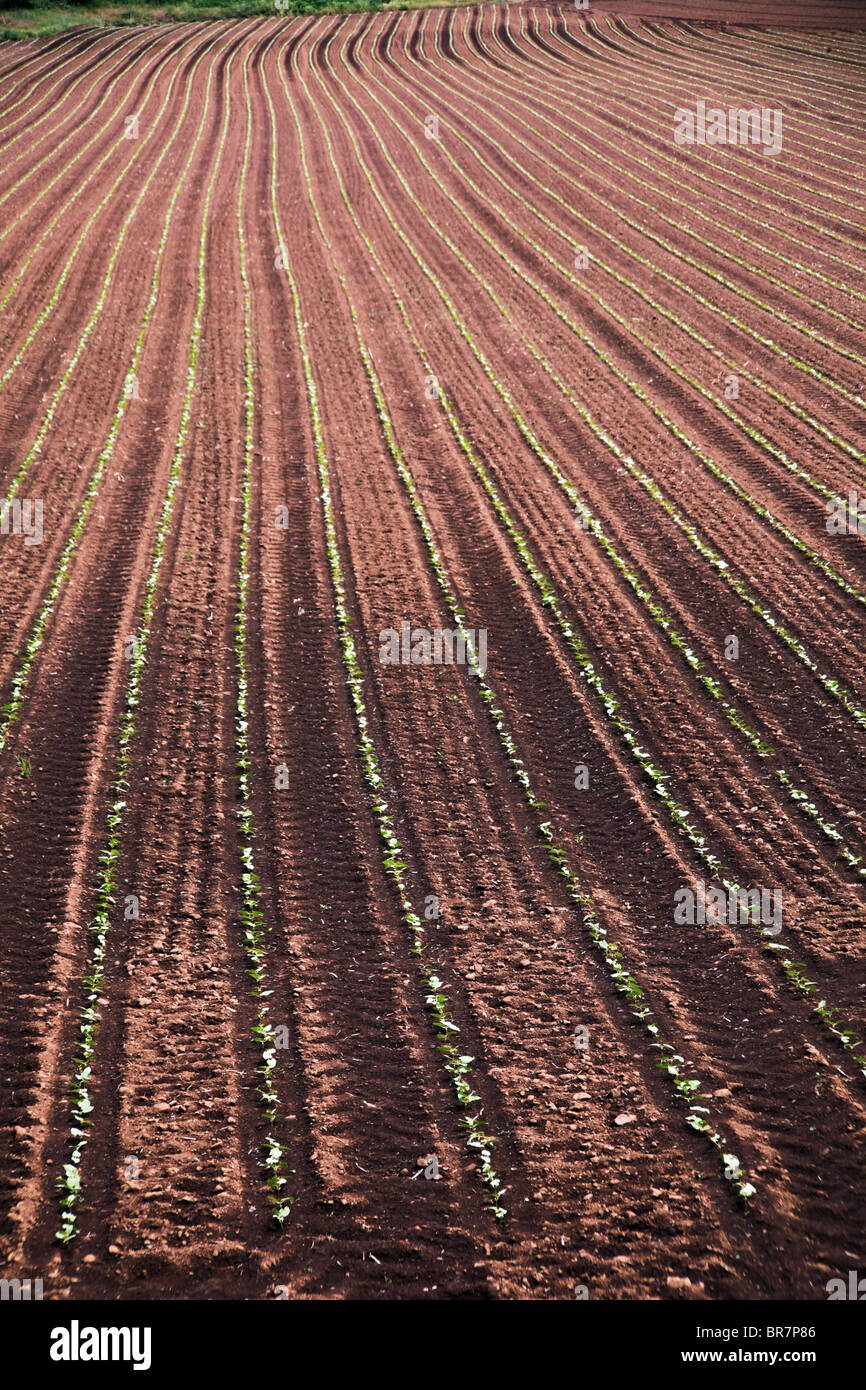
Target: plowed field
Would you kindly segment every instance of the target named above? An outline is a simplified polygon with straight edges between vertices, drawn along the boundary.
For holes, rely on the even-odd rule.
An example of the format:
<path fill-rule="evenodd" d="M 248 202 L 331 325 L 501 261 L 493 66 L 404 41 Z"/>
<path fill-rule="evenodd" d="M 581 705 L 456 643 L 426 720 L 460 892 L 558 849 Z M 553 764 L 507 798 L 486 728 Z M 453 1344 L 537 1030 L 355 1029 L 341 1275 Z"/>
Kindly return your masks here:
<path fill-rule="evenodd" d="M 0 51 L 0 459 L 5 499 L 0 572 L 0 1273 L 45 1279 L 45 1297 L 826 1298 L 827 1280 L 866 1266 L 866 812 L 864 806 L 866 539 L 866 38 L 835 4 L 839 30 L 767 29 L 534 4 L 85 31 Z M 678 144 L 675 112 L 699 105 L 780 114 L 781 143 Z"/>

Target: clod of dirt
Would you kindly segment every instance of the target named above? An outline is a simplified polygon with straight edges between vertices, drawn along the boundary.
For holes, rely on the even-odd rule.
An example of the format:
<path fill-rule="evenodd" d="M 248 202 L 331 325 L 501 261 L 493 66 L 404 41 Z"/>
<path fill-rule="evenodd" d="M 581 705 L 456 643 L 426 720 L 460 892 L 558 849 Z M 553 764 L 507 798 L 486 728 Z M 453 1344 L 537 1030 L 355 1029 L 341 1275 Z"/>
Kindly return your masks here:
<path fill-rule="evenodd" d="M 704 1291 L 704 1284 L 701 1280 L 693 1282 L 689 1277 L 675 1276 L 672 1275 L 667 1277 L 666 1284 L 669 1289 L 682 1292 L 689 1296 L 697 1297 L 702 1295 Z"/>

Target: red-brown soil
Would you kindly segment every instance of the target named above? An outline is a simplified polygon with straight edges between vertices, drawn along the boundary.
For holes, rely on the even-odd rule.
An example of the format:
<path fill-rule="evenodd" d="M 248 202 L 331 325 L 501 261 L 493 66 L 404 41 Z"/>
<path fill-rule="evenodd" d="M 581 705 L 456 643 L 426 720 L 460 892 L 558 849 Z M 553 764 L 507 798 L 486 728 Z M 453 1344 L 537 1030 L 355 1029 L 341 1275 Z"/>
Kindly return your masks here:
<path fill-rule="evenodd" d="M 774 26 L 795 27 L 814 30 L 839 29 L 861 29 L 866 18 L 866 6 L 862 0 L 831 0 L 818 4 L 813 0 L 590 0 L 590 8 L 601 15 L 638 17 L 647 20 L 665 18 L 731 25 Z"/>
<path fill-rule="evenodd" d="M 827 531 L 827 499 L 866 490 L 865 32 L 860 4 L 823 6 L 820 37 L 795 1 L 745 6 L 594 1 L 589 11 L 548 4 L 249 21 L 61 38 L 1 56 L 0 297 L 0 461 L 6 490 L 44 505 L 41 544 L 0 536 L 0 1274 L 43 1277 L 46 1298 L 569 1298 L 824 1299 L 829 1279 L 866 1266 L 866 1052 L 832 1029 L 866 1030 L 864 751 L 864 537 Z M 544 845 L 548 825 L 716 1128 L 755 1190 L 739 1198 L 731 1165 L 695 1127 L 608 970 Z M 798 990 L 752 926 L 676 922 L 678 890 L 725 878 L 782 893 L 784 942 L 811 986 Z M 488 647 L 486 680 L 513 744 L 511 761 L 479 681 L 466 667 L 381 664 L 383 629 L 454 627 L 437 573 Z M 114 874 L 72 1241 L 59 1244 L 60 1206 L 104 867 Z M 424 962 L 442 983 L 476 1099 L 458 1106 L 377 819 L 384 801 L 398 838 L 405 894 L 424 925 Z M 676 145 L 674 109 L 706 104 L 782 110 L 782 151 Z M 249 806 L 266 960 L 275 1110 L 265 1124 L 255 998 L 245 949 L 243 804 Z M 507 1211 L 496 1219 L 463 1123 L 482 1114 Z M 291 1211 L 281 1229 L 271 1220 L 262 1157 L 267 1132 L 280 1143 Z M 153 592 L 140 694 L 129 704 L 131 643 Z M 237 745 L 241 679 L 248 706 L 249 802 Z M 341 635 L 353 634 L 365 723 L 353 703 Z M 243 674 L 238 666 L 239 574 L 248 555 Z M 596 532 L 577 524 L 575 496 L 598 518 Z M 132 717 L 122 790 L 112 786 Z"/>

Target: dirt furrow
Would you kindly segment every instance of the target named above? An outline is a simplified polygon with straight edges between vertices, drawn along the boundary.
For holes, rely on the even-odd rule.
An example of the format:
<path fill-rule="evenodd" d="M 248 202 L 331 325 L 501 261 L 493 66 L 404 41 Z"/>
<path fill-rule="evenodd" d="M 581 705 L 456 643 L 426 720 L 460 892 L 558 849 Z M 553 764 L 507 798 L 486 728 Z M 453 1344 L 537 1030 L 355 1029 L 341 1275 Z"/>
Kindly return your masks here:
<path fill-rule="evenodd" d="M 5 1140 L 11 1148 L 6 1171 L 11 1179 L 19 1175 L 22 1151 L 40 1154 L 45 1142 L 44 1124 L 68 1109 L 69 1074 L 62 1074 L 64 1041 L 69 1046 L 78 1012 L 71 1009 L 75 983 L 83 967 L 82 918 L 87 918 L 89 889 L 94 879 L 117 708 L 127 676 L 139 594 L 181 415 L 177 326 L 190 323 L 189 265 L 179 255 L 172 258 L 165 303 L 174 306 L 146 345 L 141 377 L 145 389 L 141 409 L 130 414 L 120 442 L 120 460 L 128 474 L 112 473 L 105 498 L 104 528 L 90 527 L 84 534 L 78 562 L 60 603 L 48 648 L 40 664 L 38 685 L 15 733 L 14 756 L 22 771 L 3 786 L 6 805 L 4 871 L 8 914 L 4 920 L 5 971 L 17 982 L 17 993 L 34 1001 L 29 1018 L 18 1018 L 14 998 L 6 998 L 11 1021 L 5 1032 L 4 1074 L 11 1074 Z M 38 951 L 21 934 L 21 924 L 31 922 L 40 940 Z M 42 1167 L 39 1184 L 48 1188 L 51 1171 Z"/>
<path fill-rule="evenodd" d="M 760 1169 L 769 1173 L 778 1168 L 779 1151 L 783 1154 L 787 1175 L 779 1184 L 779 1193 L 784 1194 L 786 1186 L 793 1186 L 795 1195 L 777 1196 L 780 1205 L 777 1219 L 783 1228 L 788 1220 L 793 1220 L 792 1201 L 805 1236 L 812 1240 L 819 1229 L 815 1219 L 815 1211 L 820 1209 L 820 1192 L 807 1180 L 803 1183 L 802 1165 L 797 1148 L 792 1148 L 786 1134 L 785 1109 L 776 1097 L 783 1084 L 780 1076 L 792 1073 L 797 1064 L 789 1060 L 791 1029 L 802 1033 L 803 1025 L 794 1022 L 798 1010 L 785 1000 L 780 1000 L 774 1005 L 787 1022 L 778 1030 L 783 1036 L 776 1065 L 780 1070 L 775 1082 L 764 1088 L 752 1067 L 743 1068 L 727 1036 L 722 1066 L 712 1067 L 723 1094 L 730 1091 L 724 1082 L 726 1062 L 738 1090 L 745 1086 L 760 1093 L 756 1099 L 749 1095 L 742 1103 L 747 1108 L 752 1105 L 750 1124 L 766 1125 L 777 1147 L 776 1152 L 766 1149 L 767 1140 L 762 1136 L 752 1139 L 763 1159 Z M 775 992 L 772 980 L 761 980 L 761 971 L 754 975 L 748 961 L 736 958 L 743 952 L 732 950 L 732 939 L 714 945 L 690 941 L 688 932 L 684 940 L 678 937 L 675 947 L 666 947 L 660 961 L 652 951 L 648 969 L 656 980 L 660 968 L 683 970 L 683 961 L 691 955 L 701 957 L 691 962 L 693 973 L 688 976 L 688 1000 L 685 1005 L 686 1035 L 691 1038 L 691 1028 L 704 1030 L 704 1046 L 708 1048 L 707 1065 L 712 1066 L 712 1054 L 722 1046 L 723 1029 L 713 1019 L 713 1014 L 722 1007 L 713 996 L 707 997 L 706 980 L 714 974 L 719 985 L 723 978 L 723 970 L 733 982 L 731 971 L 743 971 L 736 986 L 730 985 L 728 999 L 736 995 L 742 999 L 748 977 L 757 993 L 749 1014 L 759 1018 L 752 1049 L 765 1034 L 768 1002 Z M 466 537 L 461 558 L 466 564 L 465 555 L 471 555 L 483 577 L 496 573 L 490 552 L 480 552 L 478 519 L 469 515 L 470 505 L 464 495 L 454 507 L 455 489 L 453 479 L 442 490 L 452 504 L 442 525 L 442 536 L 453 535 L 455 523 L 465 527 Z M 509 688 L 518 668 L 531 670 L 533 688 L 537 688 L 541 659 L 537 650 L 533 650 L 521 661 L 517 653 L 525 653 L 530 644 L 529 634 L 521 630 L 515 634 L 507 655 L 503 659 L 503 671 L 509 673 L 501 679 Z M 856 1161 L 851 1143 L 845 1139 L 845 1113 L 859 1117 L 860 1110 L 857 1100 L 842 1093 L 833 1098 L 823 1119 L 824 1125 L 833 1125 L 839 1137 L 840 1152 L 846 1147 L 849 1153 L 848 1179 L 853 1179 Z M 657 884 L 653 895 L 647 902 L 647 889 L 638 887 L 633 875 L 627 887 L 618 882 L 614 895 L 616 901 L 627 901 L 633 905 L 636 898 L 643 898 L 643 911 L 648 913 L 649 906 L 654 903 L 656 911 L 673 902 L 674 884 L 682 882 L 684 870 L 681 863 L 671 876 L 669 889 L 660 891 Z M 828 1251 L 813 1250 L 812 1257 L 817 1263 L 811 1274 L 813 1280 L 823 1259 L 842 1259 L 842 1252 L 852 1227 L 852 1213 L 860 1199 L 855 1196 L 852 1208 L 840 1221 Z M 544 754 L 538 751 L 539 726 L 543 721 L 545 710 L 532 706 L 532 713 L 521 717 L 520 727 L 524 716 L 535 742 L 530 760 L 535 767 Z M 556 772 L 556 780 L 552 782 L 550 769 L 544 775 L 544 790 L 552 806 L 561 803 L 565 780 L 560 764 Z M 559 751 L 566 733 L 562 727 L 550 726 L 541 742 L 542 749 Z M 480 612 L 501 614 L 504 607 L 503 599 L 493 600 L 489 598 L 483 608 L 480 601 L 466 604 L 469 614 L 478 617 Z M 605 785 L 601 793 L 600 806 L 604 807 L 606 824 L 610 816 L 610 807 L 623 796 L 622 786 L 618 792 Z M 514 707 L 526 712 L 530 694 L 524 684 L 514 698 Z M 565 703 L 562 697 L 558 700 L 547 694 L 547 724 Z M 418 438 L 410 454 L 414 459 L 425 458 L 425 452 Z M 586 818 L 581 814 L 574 826 L 575 833 L 586 834 Z M 688 1013 L 696 996 L 701 998 L 698 1020 Z M 597 859 L 609 872 L 610 852 L 600 851 Z M 509 635 L 514 627 L 514 606 L 512 601 L 506 631 Z M 596 760 L 603 768 L 612 757 L 609 749 Z M 842 1119 L 833 1115 L 834 1105 L 841 1102 L 843 1109 Z M 643 856 L 638 852 L 634 857 L 639 865 L 647 850 L 643 845 Z M 498 629 L 497 643 L 503 644 L 503 630 Z M 766 1064 L 767 1044 L 763 1045 L 762 1064 Z M 791 1075 L 788 1085 L 802 1086 L 803 1082 L 796 1083 Z M 391 341 L 393 335 L 387 332 L 382 335 L 385 341 Z M 636 833 L 646 835 L 647 829 L 635 827 Z M 619 827 L 618 839 L 624 834 L 624 827 Z M 798 1193 L 796 1189 L 802 1182 L 805 1189 Z M 750 1018 L 744 1018 L 744 1025 L 750 1024 Z M 677 1003 L 683 1009 L 683 1002 L 678 998 Z M 653 817 L 648 813 L 646 819 L 651 822 Z M 709 965 L 707 953 L 714 962 Z M 744 1123 L 740 1108 L 740 1124 Z M 858 1126 L 862 1121 L 858 1117 L 855 1122 Z M 401 374 L 405 381 L 405 368 Z M 610 892 L 609 883 L 604 886 Z M 698 987 L 703 979 L 703 988 Z"/>
<path fill-rule="evenodd" d="M 860 153 L 860 34 L 821 35 L 697 22 L 693 0 L 657 6 L 682 24 L 594 0 L 590 14 L 556 3 L 411 13 L 262 17 L 119 34 L 81 32 L 0 56 L 3 113 L 1 467 L 7 496 L 43 504 L 39 545 L 15 522 L 0 539 L 0 1244 L 4 1275 L 40 1273 L 48 1297 L 268 1299 L 824 1298 L 828 1279 L 861 1265 L 866 1084 L 842 1024 L 866 1025 L 861 637 L 866 578 L 862 536 L 831 533 L 825 504 L 866 481 Z M 779 157 L 675 147 L 671 113 L 699 89 L 709 101 L 781 105 L 787 126 Z M 765 892 L 763 921 L 703 920 L 704 890 L 722 882 Z"/>

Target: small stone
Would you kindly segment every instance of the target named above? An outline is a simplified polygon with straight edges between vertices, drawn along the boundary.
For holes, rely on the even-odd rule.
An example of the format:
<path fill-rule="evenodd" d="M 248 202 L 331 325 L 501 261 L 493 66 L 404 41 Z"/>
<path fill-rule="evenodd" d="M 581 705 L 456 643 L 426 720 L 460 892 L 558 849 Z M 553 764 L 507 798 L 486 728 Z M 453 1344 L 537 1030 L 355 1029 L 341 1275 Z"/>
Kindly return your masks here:
<path fill-rule="evenodd" d="M 689 1295 L 700 1296 L 704 1291 L 704 1283 L 701 1281 L 692 1282 L 690 1278 L 671 1275 L 666 1278 L 667 1287 L 674 1291 L 680 1291 Z"/>
<path fill-rule="evenodd" d="M 623 1126 L 637 1121 L 637 1116 L 630 1112 L 623 1112 L 615 1117 L 613 1123 L 618 1126 Z"/>

